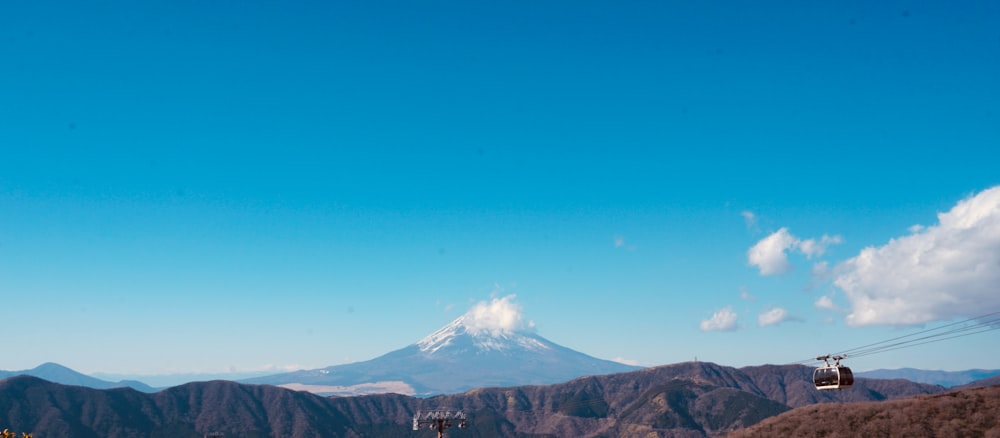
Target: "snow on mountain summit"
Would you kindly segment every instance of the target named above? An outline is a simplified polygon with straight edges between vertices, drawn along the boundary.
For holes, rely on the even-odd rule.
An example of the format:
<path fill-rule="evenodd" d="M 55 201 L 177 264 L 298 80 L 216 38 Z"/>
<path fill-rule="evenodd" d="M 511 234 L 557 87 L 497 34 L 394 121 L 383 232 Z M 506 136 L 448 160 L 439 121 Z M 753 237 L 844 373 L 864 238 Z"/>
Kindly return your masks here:
<path fill-rule="evenodd" d="M 495 298 L 488 302 L 481 302 L 474 306 L 466 313 L 447 325 L 417 342 L 420 351 L 429 354 L 433 354 L 444 348 L 457 351 L 466 351 L 470 348 L 476 352 L 525 350 L 538 351 L 546 350 L 551 348 L 544 339 L 534 335 L 534 322 L 525 321 L 520 305 L 514 301 L 517 295 L 509 295 L 501 298 Z"/>
<path fill-rule="evenodd" d="M 471 346 L 475 351 L 508 351 L 522 349 L 538 351 L 552 348 L 528 330 L 515 330 L 503 328 L 494 328 L 488 329 L 469 323 L 470 319 L 468 313 L 422 339 L 416 343 L 422 353 L 433 354 L 444 348 L 464 350 Z"/>

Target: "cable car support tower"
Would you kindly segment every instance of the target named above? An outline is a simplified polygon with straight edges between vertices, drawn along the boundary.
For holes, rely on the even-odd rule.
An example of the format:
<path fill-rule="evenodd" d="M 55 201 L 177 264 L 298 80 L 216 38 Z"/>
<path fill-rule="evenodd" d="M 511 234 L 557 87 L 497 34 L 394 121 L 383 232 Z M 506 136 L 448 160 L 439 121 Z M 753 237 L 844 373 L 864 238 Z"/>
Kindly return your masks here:
<path fill-rule="evenodd" d="M 467 427 L 467 418 L 465 413 L 461 410 L 433 410 L 424 412 L 418 411 L 413 418 L 413 430 L 415 431 L 423 427 L 436 430 L 438 438 L 443 438 L 445 430 L 456 424 L 458 428 L 463 429 Z"/>

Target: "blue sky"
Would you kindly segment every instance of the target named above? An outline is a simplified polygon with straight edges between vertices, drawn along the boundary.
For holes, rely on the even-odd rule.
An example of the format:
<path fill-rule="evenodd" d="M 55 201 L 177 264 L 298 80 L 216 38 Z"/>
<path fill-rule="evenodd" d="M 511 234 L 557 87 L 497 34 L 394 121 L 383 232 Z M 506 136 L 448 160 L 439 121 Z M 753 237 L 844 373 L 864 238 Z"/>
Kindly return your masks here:
<path fill-rule="evenodd" d="M 1000 203 L 995 189 L 1000 183 L 1000 6 L 992 2 L 902 2 L 811 4 L 796 2 L 362 2 L 38 2 L 8 4 L 0 18 L 0 308 L 5 316 L 2 369 L 25 369 L 51 360 L 85 372 L 148 374 L 314 368 L 371 358 L 417 341 L 479 303 L 507 297 L 542 336 L 598 357 L 657 366 L 696 358 L 734 366 L 789 362 L 894 337 L 914 329 L 1000 310 Z M 1000 368 L 985 334 L 858 359 L 855 368 Z"/>

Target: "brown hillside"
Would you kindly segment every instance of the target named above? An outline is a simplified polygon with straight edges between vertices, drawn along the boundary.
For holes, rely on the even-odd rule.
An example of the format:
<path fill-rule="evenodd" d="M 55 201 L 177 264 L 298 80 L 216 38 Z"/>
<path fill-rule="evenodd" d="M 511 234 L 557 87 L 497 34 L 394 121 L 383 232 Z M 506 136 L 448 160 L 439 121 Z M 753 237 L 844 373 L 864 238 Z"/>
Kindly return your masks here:
<path fill-rule="evenodd" d="M 911 382 L 859 379 L 850 391 L 818 392 L 811 386 L 811 368 L 799 366 L 770 366 L 739 369 L 703 362 L 688 362 L 626 373 L 582 378 L 555 385 L 476 389 L 465 393 L 422 399 L 393 394 L 331 398 L 265 385 L 247 385 L 221 381 L 190 383 L 147 395 L 130 389 L 101 390 L 56 384 L 26 376 L 0 380 L 0 418 L 8 428 L 34 432 L 37 437 L 108 438 L 198 438 L 211 431 L 239 437 L 421 437 L 425 431 L 412 431 L 410 422 L 415 411 L 439 408 L 463 409 L 469 416 L 469 429 L 449 432 L 454 437 L 711 437 L 749 426 L 803 403 L 826 403 L 836 406 L 849 401 L 889 400 L 913 395 L 942 392 L 940 386 L 915 384 Z"/>
<path fill-rule="evenodd" d="M 868 402 L 821 404 L 799 408 L 768 419 L 754 426 L 728 434 L 727 438 L 784 437 L 847 437 L 851 436 L 888 437 L 1000 437 L 1000 386 L 953 391 L 934 395 L 924 395 L 903 399 L 880 402 Z"/>

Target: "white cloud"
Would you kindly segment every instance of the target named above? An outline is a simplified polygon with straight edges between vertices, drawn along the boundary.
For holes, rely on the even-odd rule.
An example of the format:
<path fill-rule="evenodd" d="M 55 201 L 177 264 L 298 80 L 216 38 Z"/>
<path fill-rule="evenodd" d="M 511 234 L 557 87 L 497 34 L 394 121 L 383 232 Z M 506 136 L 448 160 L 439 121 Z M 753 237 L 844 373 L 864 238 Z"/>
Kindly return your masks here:
<path fill-rule="evenodd" d="M 798 239 L 791 235 L 786 228 L 783 227 L 776 232 L 762 239 L 756 244 L 748 250 L 748 260 L 751 265 L 758 267 L 761 275 L 767 275 L 780 274 L 788 271 L 791 267 L 787 257 L 786 251 L 793 247 L 797 244 Z"/>
<path fill-rule="evenodd" d="M 728 306 L 714 313 L 711 318 L 701 321 L 700 326 L 701 330 L 706 331 L 731 331 L 737 328 L 736 324 L 738 316 L 734 311 L 733 313 L 731 306 Z"/>
<path fill-rule="evenodd" d="M 744 220 L 746 225 L 747 229 L 754 229 L 756 224 L 756 220 L 757 220 L 756 216 L 753 212 L 748 210 L 745 210 L 740 213 Z"/>
<path fill-rule="evenodd" d="M 746 288 L 741 286 L 740 289 L 740 298 L 747 301 L 752 301 L 756 300 L 756 297 L 749 293 L 746 289 Z"/>
<path fill-rule="evenodd" d="M 834 284 L 844 291 L 852 307 L 845 321 L 852 326 L 877 325 L 910 325 L 954 318 L 974 316 L 990 311 L 1000 310 L 1000 295 L 997 288 L 1000 283 L 1000 185 L 986 190 L 959 202 L 948 212 L 938 214 L 938 224 L 925 227 L 911 227 L 912 234 L 893 239 L 883 246 L 865 248 L 855 257 L 840 264 L 835 270 Z"/>
<path fill-rule="evenodd" d="M 823 261 L 814 264 L 811 270 L 812 276 L 819 278 L 824 278 L 828 276 L 830 272 L 829 266 L 827 262 Z"/>
<path fill-rule="evenodd" d="M 838 235 L 830 236 L 824 234 L 819 241 L 812 239 L 804 240 L 798 243 L 798 249 L 810 259 L 814 256 L 822 256 L 825 252 L 828 246 L 832 244 L 838 244 L 842 242 L 842 238 Z"/>
<path fill-rule="evenodd" d="M 462 323 L 469 332 L 473 333 L 490 332 L 494 333 L 505 332 L 521 332 L 534 330 L 534 322 L 524 319 L 521 305 L 514 302 L 517 296 L 512 294 L 499 298 L 493 298 L 488 302 L 480 302 L 473 306 L 463 317 Z"/>
<path fill-rule="evenodd" d="M 822 296 L 816 300 L 814 304 L 816 308 L 827 310 L 837 310 L 837 306 L 833 302 L 831 298 L 827 296 Z"/>
<path fill-rule="evenodd" d="M 787 228 L 783 227 L 777 231 L 762 239 L 747 251 L 749 264 L 758 268 L 761 275 L 772 275 L 785 273 L 791 269 L 791 265 L 788 259 L 788 253 L 792 251 L 800 252 L 810 259 L 815 256 L 822 256 L 830 245 L 842 243 L 842 238 L 838 235 L 830 236 L 824 234 L 819 240 L 813 239 L 802 240 L 790 233 Z"/>
<path fill-rule="evenodd" d="M 781 323 L 789 319 L 789 314 L 784 308 L 776 307 L 768 311 L 761 313 L 758 317 L 758 326 L 764 327 Z"/>

